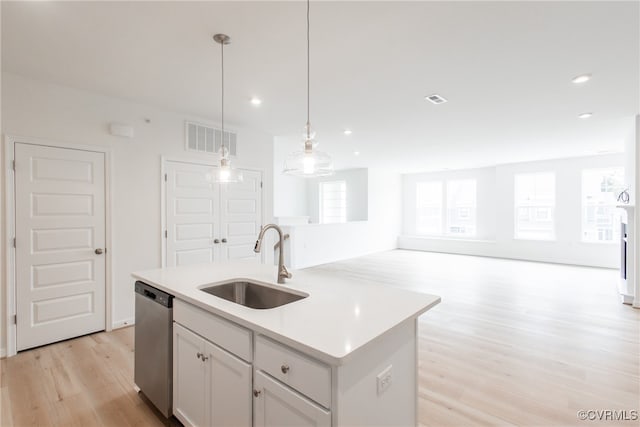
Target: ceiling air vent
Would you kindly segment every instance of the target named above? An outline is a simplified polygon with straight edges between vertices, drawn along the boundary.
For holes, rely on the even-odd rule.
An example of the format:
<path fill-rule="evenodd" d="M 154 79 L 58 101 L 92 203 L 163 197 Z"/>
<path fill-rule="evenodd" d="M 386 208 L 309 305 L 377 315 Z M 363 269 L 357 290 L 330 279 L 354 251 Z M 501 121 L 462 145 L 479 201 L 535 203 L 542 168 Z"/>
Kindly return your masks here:
<path fill-rule="evenodd" d="M 437 94 L 435 94 L 427 96 L 424 98 L 434 104 L 441 104 L 447 102 L 447 100 L 443 97 Z"/>
<path fill-rule="evenodd" d="M 186 121 L 186 142 L 185 147 L 187 151 L 194 151 L 213 154 L 218 153 L 223 142 L 222 135 L 222 130 L 197 123 Z M 224 145 L 229 148 L 229 154 L 236 157 L 237 151 L 237 133 L 226 131 L 224 133 Z"/>

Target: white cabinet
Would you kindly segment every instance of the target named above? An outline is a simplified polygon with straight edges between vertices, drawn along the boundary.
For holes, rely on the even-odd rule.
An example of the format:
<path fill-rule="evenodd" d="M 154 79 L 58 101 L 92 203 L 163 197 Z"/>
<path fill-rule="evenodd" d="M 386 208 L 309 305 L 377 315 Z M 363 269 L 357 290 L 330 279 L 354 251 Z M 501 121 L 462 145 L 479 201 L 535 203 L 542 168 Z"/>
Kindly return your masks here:
<path fill-rule="evenodd" d="M 255 338 L 255 368 L 265 372 L 274 378 L 296 390 L 310 399 L 329 409 L 331 401 L 331 367 L 279 343 L 259 334 Z"/>
<path fill-rule="evenodd" d="M 405 426 L 417 425 L 417 320 L 409 319 L 378 338 L 352 359 L 342 364 L 330 365 L 301 350 L 290 346 L 181 300 L 174 300 L 174 342 L 173 413 L 184 425 L 220 427 L 237 426 L 274 427 L 287 426 L 332 426 L 339 427 L 350 426 L 392 425 Z M 383 377 L 392 378 L 383 389 L 380 384 Z"/>
<path fill-rule="evenodd" d="M 210 370 L 205 376 L 207 392 L 205 394 L 208 419 L 206 426 L 248 427 L 252 425 L 252 366 L 209 342 L 205 342 L 205 361 Z"/>
<path fill-rule="evenodd" d="M 254 406 L 254 426 L 331 426 L 331 414 L 329 410 L 331 403 L 331 367 L 286 346 L 260 335 L 255 335 Z"/>
<path fill-rule="evenodd" d="M 180 325 L 174 322 L 173 327 L 174 349 L 174 415 L 186 426 L 235 426 L 249 427 L 252 423 L 251 408 L 252 366 Z"/>
<path fill-rule="evenodd" d="M 330 412 L 283 384 L 273 379 L 260 371 L 256 371 L 254 378 L 254 387 L 256 395 L 254 399 L 254 427 L 307 426 L 331 426 L 331 416 Z"/>
<path fill-rule="evenodd" d="M 200 357 L 204 350 L 204 339 L 175 323 L 173 323 L 173 411 L 175 416 L 188 426 L 207 426 L 205 412 L 205 377 L 206 367 Z"/>
<path fill-rule="evenodd" d="M 238 260 L 260 261 L 260 255 L 253 253 L 254 244 L 262 224 L 262 172 L 242 169 L 244 179 L 242 183 L 215 184 L 212 177 L 216 170 L 212 166 L 186 162 L 166 161 L 164 165 L 165 174 L 164 189 L 164 244 L 165 266 L 174 266 L 217 261 Z"/>

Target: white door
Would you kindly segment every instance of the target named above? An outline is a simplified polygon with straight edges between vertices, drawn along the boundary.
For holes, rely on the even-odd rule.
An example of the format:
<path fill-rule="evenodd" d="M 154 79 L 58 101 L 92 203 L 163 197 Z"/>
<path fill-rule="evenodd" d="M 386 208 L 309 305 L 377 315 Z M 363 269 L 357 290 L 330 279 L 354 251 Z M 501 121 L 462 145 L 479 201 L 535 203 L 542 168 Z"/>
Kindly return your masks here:
<path fill-rule="evenodd" d="M 174 266 L 219 261 L 220 242 L 219 231 L 219 186 L 213 183 L 212 176 L 213 170 L 211 166 L 174 162 L 166 162 L 166 266 Z"/>
<path fill-rule="evenodd" d="M 165 165 L 166 175 L 165 207 L 166 211 L 166 265 L 171 266 L 231 260 L 243 260 L 253 262 L 261 262 L 261 254 L 255 254 L 253 250 L 262 222 L 262 173 L 257 171 L 243 170 L 244 182 L 220 184 L 213 182 L 214 167 L 206 165 L 168 161 Z"/>
<path fill-rule="evenodd" d="M 208 381 L 208 405 L 209 415 L 208 426 L 241 427 L 251 427 L 252 423 L 252 366 L 213 344 L 205 342 L 205 353 L 209 363 L 210 373 L 207 377 Z"/>
<path fill-rule="evenodd" d="M 254 386 L 258 394 L 254 399 L 254 423 L 255 427 L 310 426 L 331 426 L 331 413 L 288 387 L 269 377 L 261 371 L 255 371 Z"/>
<path fill-rule="evenodd" d="M 16 288 L 17 330 L 17 351 L 105 329 L 105 153 L 15 143 Z"/>
<path fill-rule="evenodd" d="M 173 411 L 176 417 L 186 426 L 207 426 L 205 399 L 205 381 L 206 369 L 201 357 L 204 352 L 204 339 L 174 322 L 173 327 Z"/>
<path fill-rule="evenodd" d="M 260 262 L 262 256 L 253 251 L 254 246 L 262 224 L 262 172 L 243 170 L 244 181 L 240 183 L 229 183 L 221 185 L 221 210 L 220 214 L 222 227 L 221 233 L 222 239 L 222 258 L 226 260 L 238 260 Z"/>

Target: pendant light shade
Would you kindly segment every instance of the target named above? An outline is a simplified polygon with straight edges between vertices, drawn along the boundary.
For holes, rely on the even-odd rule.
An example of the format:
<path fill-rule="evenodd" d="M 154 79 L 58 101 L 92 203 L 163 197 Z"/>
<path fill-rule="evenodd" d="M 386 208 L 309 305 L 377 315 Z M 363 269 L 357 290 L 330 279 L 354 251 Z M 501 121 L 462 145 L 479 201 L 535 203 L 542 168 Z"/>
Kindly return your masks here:
<path fill-rule="evenodd" d="M 228 137 L 225 132 L 224 123 L 224 46 L 230 44 L 230 36 L 223 34 L 216 34 L 213 38 L 221 47 L 221 119 L 222 141 L 220 151 L 220 165 L 214 176 L 214 181 L 218 183 L 243 182 L 243 177 L 242 172 L 232 167 L 227 144 Z"/>
<path fill-rule="evenodd" d="M 333 166 L 331 157 L 327 153 L 317 150 L 317 143 L 314 139 L 314 134 L 308 125 L 309 128 L 305 135 L 305 139 L 302 150 L 291 153 L 285 161 L 283 172 L 290 175 L 305 177 L 310 177 L 327 176 L 333 174 Z"/>
<path fill-rule="evenodd" d="M 310 2 L 307 0 L 307 100 L 307 122 L 305 126 L 305 132 L 302 150 L 291 153 L 286 159 L 284 164 L 283 173 L 294 176 L 309 177 L 327 176 L 333 174 L 333 166 L 332 159 L 327 153 L 317 150 L 318 143 L 315 139 L 315 132 L 312 131 L 310 120 Z"/>
<path fill-rule="evenodd" d="M 222 157 L 221 162 L 215 181 L 220 183 L 239 182 L 243 182 L 243 176 L 242 172 L 231 166 L 229 159 L 223 158 Z"/>

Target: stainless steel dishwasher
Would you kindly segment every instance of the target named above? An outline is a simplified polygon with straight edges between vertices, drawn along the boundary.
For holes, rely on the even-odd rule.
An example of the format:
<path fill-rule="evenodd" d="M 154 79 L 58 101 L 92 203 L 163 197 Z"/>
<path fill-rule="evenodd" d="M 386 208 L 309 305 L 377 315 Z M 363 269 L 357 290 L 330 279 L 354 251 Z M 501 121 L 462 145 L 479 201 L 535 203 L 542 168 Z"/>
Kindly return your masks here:
<path fill-rule="evenodd" d="M 135 344 L 134 383 L 147 398 L 168 419 L 172 414 L 172 346 L 173 296 L 138 280 L 135 284 Z"/>

